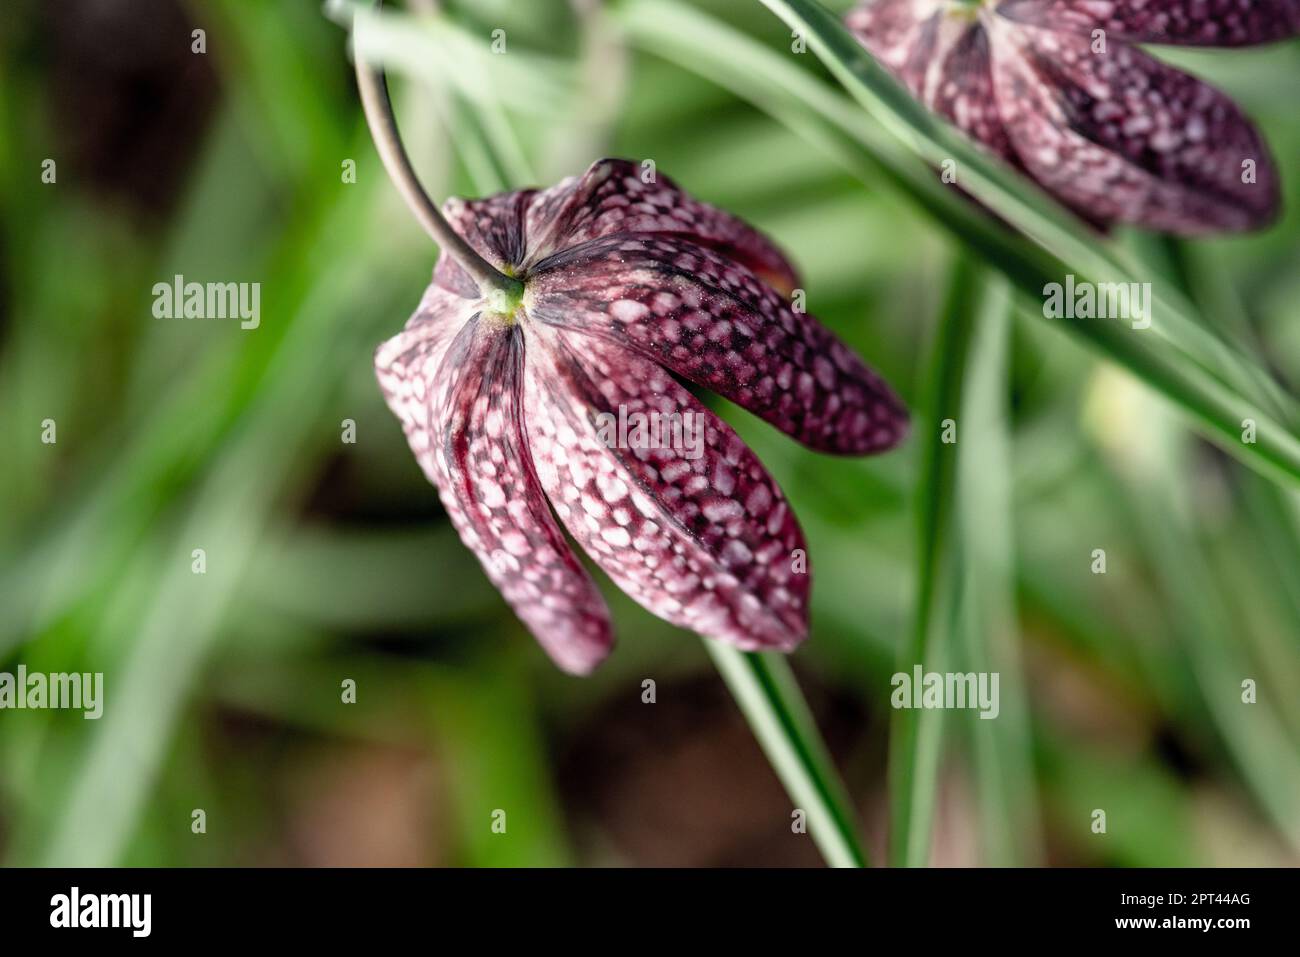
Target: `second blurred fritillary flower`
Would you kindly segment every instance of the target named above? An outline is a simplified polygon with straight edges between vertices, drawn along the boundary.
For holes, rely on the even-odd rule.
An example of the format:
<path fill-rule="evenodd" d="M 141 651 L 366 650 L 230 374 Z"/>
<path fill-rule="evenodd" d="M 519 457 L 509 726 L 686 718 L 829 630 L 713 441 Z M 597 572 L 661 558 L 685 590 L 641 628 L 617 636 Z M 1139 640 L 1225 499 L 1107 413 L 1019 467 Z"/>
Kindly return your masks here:
<path fill-rule="evenodd" d="M 798 281 L 785 257 L 760 234 L 733 216 L 693 199 L 663 177 L 647 183 L 634 163 L 608 159 L 550 189 L 511 192 L 476 201 L 449 201 L 443 210 L 452 227 L 492 266 L 524 284 L 517 298 L 485 291 L 444 251 L 422 303 L 405 328 L 376 351 L 376 368 L 382 391 L 466 545 L 551 657 L 568 672 L 587 673 L 607 655 L 613 640 L 608 610 L 593 581 L 571 550 L 554 516 L 615 583 L 647 609 L 672 623 L 751 650 L 793 648 L 807 635 L 809 576 L 794 557 L 805 545 L 799 526 L 776 483 L 741 439 L 674 378 L 674 374 L 722 394 L 814 449 L 841 454 L 867 454 L 892 447 L 906 431 L 906 412 L 887 386 L 829 331 L 785 299 Z M 610 440 L 608 422 L 651 416 L 700 424 L 698 445 Z"/>
<path fill-rule="evenodd" d="M 923 102 L 1094 223 L 1126 222 L 1183 235 L 1252 229 L 1268 224 L 1279 211 L 1279 190 L 1273 162 L 1261 137 L 1232 101 L 1216 89 L 1149 56 L 1130 44 L 1143 43 L 1227 47 L 1269 42 L 1295 35 L 1300 28 L 1300 0 L 988 0 L 869 0 L 849 12 L 845 23 L 866 48 Z"/>

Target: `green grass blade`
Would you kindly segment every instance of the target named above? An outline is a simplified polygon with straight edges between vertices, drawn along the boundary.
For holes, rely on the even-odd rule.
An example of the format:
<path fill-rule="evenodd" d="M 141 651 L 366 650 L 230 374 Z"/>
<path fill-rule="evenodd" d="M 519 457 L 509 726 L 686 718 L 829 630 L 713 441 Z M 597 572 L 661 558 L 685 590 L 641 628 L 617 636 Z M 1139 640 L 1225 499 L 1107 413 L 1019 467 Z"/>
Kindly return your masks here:
<path fill-rule="evenodd" d="M 911 633 L 898 649 L 897 670 L 910 676 L 918 663 L 927 672 L 941 670 L 947 654 L 942 642 L 934 642 L 936 624 L 949 604 L 955 571 L 952 543 L 957 471 L 957 442 L 944 442 L 944 421 L 951 419 L 960 428 L 963 383 L 972 334 L 981 302 L 980 271 L 969 258 L 957 258 L 935 333 L 927 381 L 931 388 L 925 402 L 925 436 L 919 438 L 922 447 L 916 497 L 917 549 L 916 595 Z M 927 864 L 942 739 L 942 710 L 898 708 L 892 714 L 889 737 L 890 863 L 895 866 L 919 866 Z"/>
<path fill-rule="evenodd" d="M 719 641 L 706 638 L 702 641 L 750 725 L 759 744 L 796 806 L 806 812 L 809 832 L 828 864 L 834 867 L 866 867 L 867 856 L 858 837 L 853 807 L 785 657 L 774 653 L 745 653 Z"/>
<path fill-rule="evenodd" d="M 866 71 L 884 92 L 889 109 L 908 119 L 895 122 L 904 138 L 889 134 L 841 95 L 748 35 L 672 0 L 629 0 L 621 10 L 621 22 L 633 44 L 697 73 L 747 99 L 836 160 L 867 184 L 891 183 L 975 253 L 1007 276 L 1030 297 L 1041 300 L 1044 286 L 1070 274 L 1099 281 L 1135 281 L 1136 267 L 1124 264 L 1127 256 L 1091 234 L 1077 235 L 1080 226 L 1042 197 L 1030 201 L 1034 186 L 1000 169 L 958 137 L 952 137 L 881 71 L 829 14 L 814 4 L 799 0 L 800 11 L 814 10 L 823 33 L 836 40 L 835 50 Z M 1176 289 L 1153 287 L 1153 311 L 1165 319 L 1140 332 L 1105 321 L 1052 322 L 1098 355 L 1115 362 L 1176 404 L 1224 450 L 1274 482 L 1300 487 L 1300 441 L 1285 423 L 1292 421 L 1293 400 L 1282 396 L 1270 376 L 1213 335 Z M 906 124 L 913 120 L 965 169 L 988 168 L 988 184 L 965 178 L 961 184 L 1010 222 L 1025 223 L 1026 236 L 1004 228 L 933 175 Z M 809 30 L 806 21 L 775 0 L 763 0 L 787 19 Z M 1259 439 L 1254 444 L 1241 441 L 1243 419 L 1255 420 Z M 840 78 L 860 91 L 868 88 L 840 63 Z M 809 34 L 810 47 L 834 61 L 826 43 Z"/>

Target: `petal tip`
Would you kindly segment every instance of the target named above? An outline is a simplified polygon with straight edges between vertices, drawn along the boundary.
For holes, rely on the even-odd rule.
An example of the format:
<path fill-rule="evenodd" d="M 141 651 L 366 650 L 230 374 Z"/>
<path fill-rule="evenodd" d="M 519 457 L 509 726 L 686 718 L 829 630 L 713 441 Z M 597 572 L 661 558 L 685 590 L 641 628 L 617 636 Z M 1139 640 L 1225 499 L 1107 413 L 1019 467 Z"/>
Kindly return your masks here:
<path fill-rule="evenodd" d="M 613 638 L 611 633 L 606 632 L 598 637 L 572 640 L 549 641 L 542 645 L 543 649 L 554 664 L 567 674 L 576 677 L 588 677 L 606 660 L 613 648 Z"/>

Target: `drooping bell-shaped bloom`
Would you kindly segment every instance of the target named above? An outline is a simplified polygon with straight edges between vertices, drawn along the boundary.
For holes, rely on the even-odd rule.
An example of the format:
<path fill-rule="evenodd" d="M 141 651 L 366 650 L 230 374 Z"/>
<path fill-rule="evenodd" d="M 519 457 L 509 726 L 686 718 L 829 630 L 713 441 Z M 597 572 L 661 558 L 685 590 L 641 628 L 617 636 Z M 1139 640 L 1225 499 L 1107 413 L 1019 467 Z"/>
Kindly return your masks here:
<path fill-rule="evenodd" d="M 444 206 L 449 222 L 490 264 L 524 283 L 518 302 L 484 295 L 456 261 L 443 254 L 423 301 L 402 332 L 378 348 L 375 367 L 383 393 L 466 545 L 550 656 L 568 672 L 587 673 L 609 653 L 613 640 L 608 610 L 593 581 L 566 541 L 561 525 L 623 590 L 653 613 L 675 624 L 747 649 L 791 649 L 807 635 L 809 576 L 802 566 L 803 535 L 779 487 L 741 439 L 673 377 L 679 376 L 731 399 L 814 449 L 853 456 L 893 447 L 906 431 L 906 413 L 889 388 L 828 330 L 785 298 L 799 283 L 786 258 L 759 233 L 730 215 L 693 199 L 663 177 L 647 184 L 633 162 L 606 159 L 550 189 L 518 191 Z"/>
<path fill-rule="evenodd" d="M 1277 216 L 1279 189 L 1273 162 L 1260 135 L 1229 98 L 1206 83 L 1162 63 L 1130 44 L 1141 43 L 1226 47 L 1263 43 L 1295 35 L 1300 28 L 1300 0 L 869 0 L 851 10 L 844 21 L 866 48 L 926 105 L 1035 180 L 1064 203 L 1095 223 L 1125 222 L 1172 233 L 1191 234 L 1259 228 Z"/>

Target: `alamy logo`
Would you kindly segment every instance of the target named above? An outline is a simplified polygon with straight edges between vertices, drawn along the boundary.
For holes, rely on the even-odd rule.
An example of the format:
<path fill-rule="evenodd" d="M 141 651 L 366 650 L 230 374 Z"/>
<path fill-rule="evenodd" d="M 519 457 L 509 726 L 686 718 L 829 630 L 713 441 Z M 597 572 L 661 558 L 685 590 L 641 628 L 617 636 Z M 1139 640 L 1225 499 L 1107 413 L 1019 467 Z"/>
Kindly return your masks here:
<path fill-rule="evenodd" d="M 1151 326 L 1151 283 L 1104 283 L 1076 282 L 1074 274 L 1066 274 L 1065 283 L 1048 283 L 1043 288 L 1044 301 L 1043 316 L 1050 319 L 1116 319 L 1129 321 L 1133 329 L 1145 329 Z"/>
<path fill-rule="evenodd" d="M 16 673 L 0 672 L 0 709 L 68 709 L 83 710 L 83 718 L 93 720 L 101 717 L 103 710 L 103 673 L 56 673 L 28 672 L 26 666 L 19 664 Z"/>
<path fill-rule="evenodd" d="M 148 937 L 151 932 L 151 894 L 82 894 L 77 886 L 73 886 L 68 894 L 56 894 L 51 899 L 50 925 L 54 928 L 129 928 L 136 938 Z"/>
<path fill-rule="evenodd" d="M 153 314 L 156 318 L 217 319 L 240 319 L 241 329 L 256 329 L 260 323 L 260 282 L 234 282 L 186 282 L 181 274 L 177 274 L 171 283 L 159 282 L 154 285 L 152 291 L 154 297 Z"/>
<path fill-rule="evenodd" d="M 924 672 L 920 664 L 914 666 L 913 673 L 899 672 L 892 676 L 891 705 L 897 709 L 978 709 L 980 719 L 995 719 L 1000 712 L 999 694 L 1000 672 L 961 673 Z"/>
<path fill-rule="evenodd" d="M 609 448 L 638 450 L 645 449 L 673 449 L 681 452 L 684 459 L 697 460 L 703 455 L 705 417 L 703 413 L 687 412 L 683 413 L 629 412 L 625 406 L 620 404 L 617 412 L 600 412 L 595 417 L 598 439 Z"/>

